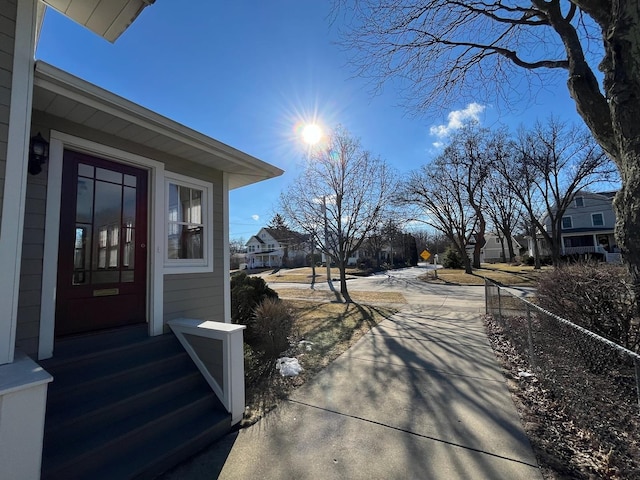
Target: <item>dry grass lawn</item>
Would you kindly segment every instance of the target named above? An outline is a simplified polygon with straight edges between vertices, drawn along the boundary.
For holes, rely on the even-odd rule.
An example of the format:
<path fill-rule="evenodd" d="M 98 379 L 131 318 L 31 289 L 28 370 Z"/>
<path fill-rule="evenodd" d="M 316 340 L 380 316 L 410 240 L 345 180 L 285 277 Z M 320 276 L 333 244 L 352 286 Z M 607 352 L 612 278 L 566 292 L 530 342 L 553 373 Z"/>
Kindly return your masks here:
<path fill-rule="evenodd" d="M 241 426 L 247 426 L 253 424 L 272 408 L 293 389 L 303 384 L 350 347 L 373 327 L 383 320 L 392 316 L 397 310 L 391 308 L 368 305 L 336 303 L 322 303 L 317 301 L 287 300 L 293 311 L 295 320 L 292 333 L 290 349 L 281 356 L 296 357 L 304 370 L 296 377 L 281 377 L 275 368 L 275 364 L 265 365 L 250 354 L 245 356 L 247 408 Z"/>
<path fill-rule="evenodd" d="M 535 286 L 538 278 L 542 272 L 546 271 L 553 267 L 544 267 L 540 270 L 536 270 L 532 267 L 526 266 L 515 266 L 507 264 L 488 264 L 479 269 L 474 269 L 473 274 L 467 274 L 461 269 L 441 269 L 437 270 L 437 278 L 433 270 L 420 277 L 424 282 L 461 285 L 483 285 L 485 277 L 505 285 L 531 286 Z"/>
<path fill-rule="evenodd" d="M 271 274 L 267 273 L 261 275 L 264 280 L 270 284 L 275 283 L 298 283 L 311 285 L 313 276 L 312 269 L 309 267 L 300 267 L 302 268 L 288 269 L 283 269 Z M 317 267 L 315 273 L 315 283 L 325 283 L 327 280 L 325 267 Z M 331 274 L 333 281 L 338 281 L 340 274 L 338 268 L 331 268 Z M 347 279 L 355 278 L 354 276 L 349 274 L 349 270 L 347 270 Z"/>
<path fill-rule="evenodd" d="M 276 285 L 270 286 L 277 292 L 280 298 L 285 299 L 295 299 L 324 302 L 337 302 L 336 294 L 327 290 L 316 290 L 300 288 L 280 288 Z M 350 290 L 349 293 L 353 301 L 357 303 L 368 304 L 404 304 L 408 302 L 402 293 L 394 292 L 384 292 L 352 291 Z"/>

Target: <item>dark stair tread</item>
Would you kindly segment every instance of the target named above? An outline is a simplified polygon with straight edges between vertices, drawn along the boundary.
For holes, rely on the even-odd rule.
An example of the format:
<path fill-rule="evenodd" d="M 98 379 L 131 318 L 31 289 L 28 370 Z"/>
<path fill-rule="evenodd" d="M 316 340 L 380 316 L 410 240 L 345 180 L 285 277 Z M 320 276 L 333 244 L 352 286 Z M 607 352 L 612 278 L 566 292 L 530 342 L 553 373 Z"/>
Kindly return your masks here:
<path fill-rule="evenodd" d="M 128 348 L 134 346 L 138 343 L 173 335 L 171 334 L 149 337 L 146 324 L 142 324 L 129 327 L 122 327 L 108 331 L 100 331 L 56 340 L 54 351 L 54 357 L 40 362 L 45 368 L 50 367 L 54 367 L 65 364 L 68 361 L 74 361 L 82 357 L 89 357 L 102 354 L 102 352 L 113 349 Z"/>
<path fill-rule="evenodd" d="M 121 332 L 108 332 L 82 338 L 65 340 L 56 345 L 56 357 L 40 363 L 55 377 L 49 388 L 45 425 L 42 479 L 74 478 L 109 479 L 153 478 L 214 442 L 231 430 L 231 417 L 174 335 L 147 337 L 146 328 L 128 328 Z"/>
<path fill-rule="evenodd" d="M 166 371 L 152 377 L 145 378 L 131 386 L 112 385 L 110 390 L 107 385 L 100 393 L 93 391 L 80 392 L 71 399 L 63 399 L 50 405 L 50 410 L 46 417 L 45 428 L 55 429 L 62 425 L 81 421 L 88 416 L 107 410 L 121 407 L 141 399 L 143 400 L 150 395 L 161 395 L 189 388 L 204 381 L 197 370 L 186 371 L 181 368 L 173 367 L 172 370 Z"/>
<path fill-rule="evenodd" d="M 153 478 L 167 469 L 181 461 L 185 460 L 230 431 L 231 427 L 230 415 L 218 413 L 214 418 L 209 412 L 198 415 L 183 423 L 177 429 L 172 425 L 167 428 L 161 429 L 145 441 L 132 441 L 122 442 L 121 451 L 115 458 L 108 453 L 86 462 L 80 462 L 55 471 L 49 470 L 42 475 L 43 480 L 64 478 L 65 480 L 84 479 L 98 480 L 103 479 L 108 480 L 142 478 Z"/>
<path fill-rule="evenodd" d="M 85 458 L 99 456 L 101 451 L 119 449 L 127 442 L 127 438 L 146 429 L 158 429 L 164 423 L 170 422 L 175 423 L 185 415 L 203 412 L 210 414 L 212 418 L 225 418 L 228 413 L 216 411 L 217 404 L 212 397 L 213 393 L 206 394 L 196 391 L 192 391 L 169 400 L 145 411 L 131 412 L 131 416 L 110 422 L 105 418 L 102 425 L 98 426 L 94 429 L 88 428 L 74 430 L 72 439 L 69 435 L 60 434 L 52 441 L 45 443 L 44 456 L 49 467 L 56 471 L 62 466 L 81 461 Z"/>
<path fill-rule="evenodd" d="M 181 406 L 180 402 L 187 404 L 206 398 L 212 409 L 225 410 L 215 394 L 205 382 L 194 381 L 190 378 L 178 381 L 180 388 L 174 388 L 169 392 L 158 393 L 157 391 L 151 392 L 133 400 L 112 404 L 105 405 L 101 410 L 95 410 L 78 415 L 70 414 L 64 417 L 52 418 L 47 419 L 44 440 L 45 448 L 53 452 L 67 444 L 70 437 L 69 432 L 73 432 L 71 444 L 82 442 L 85 436 L 90 436 L 119 424 L 134 424 L 162 414 L 171 405 Z"/>
<path fill-rule="evenodd" d="M 84 366 L 94 363 L 98 365 L 106 363 L 110 360 L 122 358 L 139 358 L 141 354 L 151 351 L 161 353 L 164 349 L 178 351 L 182 348 L 173 333 L 151 337 L 134 338 L 129 341 L 120 343 L 113 341 L 100 342 L 99 340 L 94 340 L 95 347 L 91 348 L 74 347 L 70 348 L 62 348 L 63 352 L 58 352 L 57 342 L 53 358 L 40 361 L 40 365 L 50 373 L 61 375 L 76 371 L 81 372 Z M 74 343 L 80 340 L 74 339 Z"/>
<path fill-rule="evenodd" d="M 134 383 L 148 375 L 149 371 L 158 370 L 172 371 L 179 367 L 194 365 L 185 351 L 170 351 L 164 355 L 160 354 L 151 356 L 147 359 L 140 359 L 130 362 L 126 359 L 115 361 L 110 365 L 100 368 L 88 364 L 83 373 L 76 375 L 59 375 L 52 372 L 53 380 L 49 389 L 49 397 L 55 400 L 64 397 L 72 397 L 78 392 L 94 390 L 99 394 L 101 390 L 108 390 L 108 385 L 114 382 L 123 383 Z"/>
<path fill-rule="evenodd" d="M 171 436 L 159 436 L 149 445 L 140 452 L 131 452 L 123 459 L 121 464 L 115 466 L 110 473 L 105 471 L 105 475 L 95 476 L 96 479 L 131 478 L 138 480 L 153 479 L 174 466 L 190 458 L 221 438 L 231 430 L 231 417 L 229 413 L 227 417 L 215 423 L 211 421 L 207 426 L 205 418 L 196 418 L 189 422 L 184 424 L 181 429 Z"/>

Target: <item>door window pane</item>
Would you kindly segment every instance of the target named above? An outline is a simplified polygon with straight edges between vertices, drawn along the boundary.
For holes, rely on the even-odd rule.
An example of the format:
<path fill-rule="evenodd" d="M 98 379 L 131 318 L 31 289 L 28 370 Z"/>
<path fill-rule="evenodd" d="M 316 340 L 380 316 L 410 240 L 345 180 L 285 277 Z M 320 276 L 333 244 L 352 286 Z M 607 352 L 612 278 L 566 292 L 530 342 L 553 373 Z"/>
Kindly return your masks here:
<path fill-rule="evenodd" d="M 83 223 L 92 223 L 93 205 L 93 194 L 94 182 L 92 179 L 84 178 L 78 178 L 77 188 L 76 209 L 76 221 Z"/>
<path fill-rule="evenodd" d="M 94 177 L 94 167 L 86 164 L 79 163 L 78 166 L 78 175 L 81 176 L 92 178 Z"/>
<path fill-rule="evenodd" d="M 95 200 L 94 225 L 97 233 L 94 239 L 94 253 L 93 270 L 119 267 L 120 230 L 122 211 L 122 186 L 100 181 L 97 181 L 95 187 Z"/>
<path fill-rule="evenodd" d="M 90 258 L 88 250 L 91 234 L 91 229 L 89 225 L 77 225 L 75 229 L 74 247 L 73 266 L 73 275 L 72 284 L 76 285 L 80 285 L 89 283 L 89 277 L 88 273 L 90 268 L 89 265 Z"/>
<path fill-rule="evenodd" d="M 115 183 L 122 184 L 123 180 L 123 174 L 115 171 L 102 168 L 96 168 L 96 179 L 110 182 Z"/>

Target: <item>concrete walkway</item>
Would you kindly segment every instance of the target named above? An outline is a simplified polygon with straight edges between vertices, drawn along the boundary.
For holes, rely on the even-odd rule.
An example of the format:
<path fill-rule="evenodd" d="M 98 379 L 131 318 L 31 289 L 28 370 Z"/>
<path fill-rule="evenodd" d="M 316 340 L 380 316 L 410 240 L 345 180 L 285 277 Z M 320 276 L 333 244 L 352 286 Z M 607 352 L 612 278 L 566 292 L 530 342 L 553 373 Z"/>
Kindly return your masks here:
<path fill-rule="evenodd" d="M 188 464 L 166 476 L 166 480 L 191 479 L 285 479 L 542 479 L 541 475 L 502 375 L 486 337 L 481 319 L 483 308 L 479 295 L 442 297 L 435 291 L 376 327 L 310 382 L 294 392 L 291 398 L 254 426 L 229 436 Z"/>

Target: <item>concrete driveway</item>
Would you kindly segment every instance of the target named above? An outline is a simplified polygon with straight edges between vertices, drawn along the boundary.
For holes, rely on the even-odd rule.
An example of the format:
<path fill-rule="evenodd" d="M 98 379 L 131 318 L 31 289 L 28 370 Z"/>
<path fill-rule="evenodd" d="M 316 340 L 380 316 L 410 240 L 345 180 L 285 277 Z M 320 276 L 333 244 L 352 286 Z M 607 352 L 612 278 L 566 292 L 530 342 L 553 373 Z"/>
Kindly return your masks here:
<path fill-rule="evenodd" d="M 426 284 L 415 281 L 420 269 L 407 270 L 350 282 L 351 289 L 401 291 L 410 303 L 394 317 L 382 322 L 310 382 L 295 391 L 290 398 L 254 426 L 232 434 L 164 479 L 172 479 L 528 479 L 542 478 L 499 367 L 485 335 L 481 317 L 484 310 L 483 287 L 461 287 Z"/>

